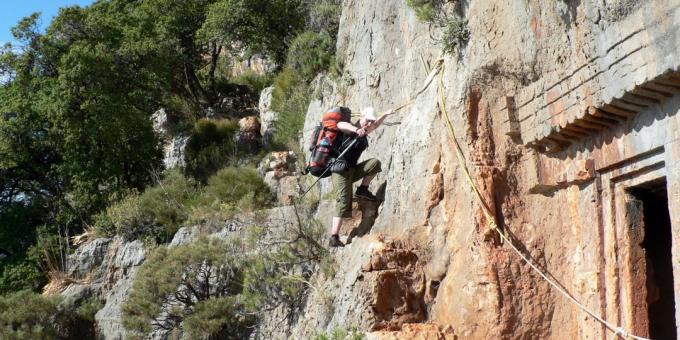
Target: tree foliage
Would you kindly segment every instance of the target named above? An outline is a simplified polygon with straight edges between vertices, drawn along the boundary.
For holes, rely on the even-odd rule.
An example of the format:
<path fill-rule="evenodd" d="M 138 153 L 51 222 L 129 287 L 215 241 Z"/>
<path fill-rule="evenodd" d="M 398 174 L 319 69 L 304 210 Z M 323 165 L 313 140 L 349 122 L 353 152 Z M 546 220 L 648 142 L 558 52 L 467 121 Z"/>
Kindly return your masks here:
<path fill-rule="evenodd" d="M 147 334 L 154 327 L 169 330 L 176 329 L 183 320 L 188 319 L 187 330 L 190 334 L 212 336 L 222 333 L 224 339 L 239 339 L 247 336 L 254 321 L 251 313 L 242 302 L 243 287 L 243 271 L 247 263 L 238 242 L 228 243 L 222 240 L 213 238 L 204 238 L 192 244 L 179 246 L 173 248 L 161 247 L 156 250 L 143 265 L 133 287 L 129 301 L 123 306 L 125 327 L 140 335 Z M 224 333 L 231 334 L 225 337 Z"/>
<path fill-rule="evenodd" d="M 235 236 L 226 240 L 213 237 L 201 238 L 194 243 L 172 247 L 160 246 L 149 257 L 142 266 L 135 282 L 129 299 L 123 308 L 123 324 L 131 332 L 133 337 L 142 337 L 154 330 L 183 331 L 186 338 L 215 339 L 239 339 L 248 338 L 260 312 L 273 309 L 283 304 L 294 310 L 304 301 L 306 290 L 310 287 L 308 281 L 314 267 L 320 265 L 329 259 L 327 251 L 318 243 L 324 231 L 318 224 L 311 223 L 303 225 L 291 226 L 278 225 L 269 230 L 250 225 L 245 238 Z"/>
<path fill-rule="evenodd" d="M 95 337 L 94 320 L 94 314 L 102 306 L 101 302 L 94 298 L 86 299 L 78 309 L 68 305 L 59 297 L 47 297 L 27 290 L 23 290 L 0 296 L 0 339 L 27 339 L 89 339 Z"/>
<path fill-rule="evenodd" d="M 21 291 L 5 296 L 0 296 L 0 338 L 7 339 L 53 339 L 58 338 L 60 334 L 55 316 L 59 313 L 57 306 L 58 300 L 49 298 L 45 298 L 38 294 L 28 291 Z"/>
<path fill-rule="evenodd" d="M 445 53 L 452 54 L 466 44 L 470 38 L 470 31 L 467 24 L 467 20 L 463 16 L 462 2 L 458 1 L 434 0 L 407 0 L 407 5 L 414 10 L 418 19 L 424 22 L 426 22 L 440 30 L 440 37 L 436 40 L 442 47 L 442 49 Z"/>
<path fill-rule="evenodd" d="M 125 240 L 144 239 L 162 243 L 168 242 L 179 228 L 187 222 L 206 222 L 205 219 L 215 216 L 223 219 L 243 210 L 253 210 L 253 207 L 264 208 L 271 205 L 273 197 L 268 187 L 254 169 L 246 167 L 226 167 L 207 179 L 207 185 L 203 186 L 194 180 L 186 177 L 176 170 L 169 171 L 164 178 L 141 193 L 133 192 L 111 205 L 104 211 L 96 216 L 94 226 L 100 236 L 121 235 Z"/>
<path fill-rule="evenodd" d="M 64 7 L 44 31 L 38 29 L 39 13 L 23 18 L 12 30 L 16 42 L 0 47 L 0 252 L 4 257 L 3 277 L 40 265 L 45 259 L 28 259 L 28 253 L 37 240 L 38 229 L 66 238 L 80 232 L 93 222 L 91 217 L 132 191 L 142 192 L 153 180 L 153 176 L 161 167 L 161 152 L 158 138 L 153 132 L 149 116 L 159 108 L 166 107 L 172 113 L 199 118 L 213 112 L 231 112 L 235 97 L 252 96 L 243 86 L 233 84 L 228 66 L 241 57 L 258 53 L 283 64 L 290 41 L 304 25 L 309 5 L 299 0 L 253 1 L 248 0 L 101 0 L 87 7 Z M 210 152 L 200 150 L 195 153 L 210 162 Z M 28 280 L 25 287 L 32 288 L 34 280 Z M 9 272 L 7 266 L 18 266 Z"/>
<path fill-rule="evenodd" d="M 203 40 L 219 42 L 228 48 L 244 49 L 250 53 L 262 53 L 271 57 L 280 65 L 285 61 L 286 52 L 291 40 L 300 29 L 304 28 L 306 11 L 305 3 L 300 0 L 222 0 L 211 5 L 206 21 L 199 34 Z"/>

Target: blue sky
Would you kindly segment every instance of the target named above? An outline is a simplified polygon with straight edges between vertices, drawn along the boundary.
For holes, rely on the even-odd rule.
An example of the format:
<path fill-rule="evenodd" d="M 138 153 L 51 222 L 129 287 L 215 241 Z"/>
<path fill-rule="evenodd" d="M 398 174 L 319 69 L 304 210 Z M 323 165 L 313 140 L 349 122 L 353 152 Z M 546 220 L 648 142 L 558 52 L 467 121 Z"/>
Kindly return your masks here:
<path fill-rule="evenodd" d="M 11 27 L 15 26 L 20 19 L 29 15 L 35 12 L 42 12 L 41 21 L 41 28 L 44 30 L 58 13 L 59 8 L 75 5 L 86 6 L 94 2 L 94 0 L 0 0 L 0 45 L 8 42 L 12 42 L 13 38 L 11 34 Z"/>

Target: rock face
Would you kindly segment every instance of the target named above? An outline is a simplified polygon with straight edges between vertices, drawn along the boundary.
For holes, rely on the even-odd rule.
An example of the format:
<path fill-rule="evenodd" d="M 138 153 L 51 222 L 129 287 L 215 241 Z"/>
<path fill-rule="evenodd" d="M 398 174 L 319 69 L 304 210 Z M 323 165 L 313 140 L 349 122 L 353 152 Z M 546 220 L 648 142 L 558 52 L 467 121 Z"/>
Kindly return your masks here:
<path fill-rule="evenodd" d="M 127 300 L 139 268 L 145 258 L 145 250 L 142 242 L 138 240 L 131 242 L 122 244 L 117 248 L 111 264 L 106 273 L 109 285 L 113 284 L 105 296 L 106 302 L 103 308 L 96 313 L 95 318 L 98 327 L 97 332 L 102 338 L 109 339 L 126 339 L 126 333 L 122 323 L 122 306 Z"/>
<path fill-rule="evenodd" d="M 417 250 L 403 242 L 378 240 L 383 243 L 380 248 L 374 250 L 369 261 L 363 264 L 362 269 L 365 281 L 373 284 L 372 300 L 370 308 L 375 312 L 374 321 L 368 330 L 399 330 L 403 324 L 408 323 L 423 322 L 426 318 L 426 308 L 424 299 L 426 284 L 422 267 L 422 263 L 418 263 Z"/>
<path fill-rule="evenodd" d="M 265 88 L 262 92 L 261 91 L 258 107 L 260 114 L 261 128 L 260 132 L 262 136 L 264 145 L 269 147 L 273 134 L 275 133 L 275 129 L 274 124 L 278 121 L 279 113 L 275 111 L 271 110 L 272 99 L 272 95 L 274 88 L 273 86 Z"/>
<path fill-rule="evenodd" d="M 84 277 L 95 269 L 99 269 L 106 257 L 109 246 L 113 240 L 109 238 L 99 238 L 81 247 L 73 254 L 69 256 L 68 273 L 70 277 Z"/>
<path fill-rule="evenodd" d="M 151 118 L 153 126 L 154 131 L 155 131 L 162 136 L 167 136 L 171 127 L 171 126 L 167 112 L 164 108 L 162 108 L 152 114 Z"/>
<path fill-rule="evenodd" d="M 680 212 L 678 175 L 680 160 L 678 106 L 680 82 L 678 57 L 680 9 L 675 1 L 619 1 L 552 2 L 532 1 L 521 3 L 471 2 L 460 5 L 472 37 L 451 55 L 443 55 L 442 98 L 474 183 L 492 215 L 521 251 L 591 310 L 637 335 L 647 336 L 666 322 L 644 313 L 655 306 L 645 301 L 644 275 L 635 274 L 639 260 L 651 265 L 680 261 L 680 249 L 674 245 L 666 260 L 654 260 L 629 231 L 643 224 L 629 202 L 640 199 L 624 190 L 665 192 L 653 203 L 668 207 L 670 224 L 666 225 L 669 237 L 680 244 Z M 447 128 L 436 80 L 408 106 L 387 121 L 398 124 L 382 127 L 369 136 L 370 145 L 364 157 L 380 158 L 384 171 L 374 179 L 371 189 L 384 192 L 384 201 L 368 237 L 398 237 L 428 251 L 422 256 L 426 293 L 423 298 L 427 311 L 424 322 L 439 339 L 446 328 L 450 338 L 613 338 L 613 333 L 586 315 L 536 273 L 489 227 L 489 222 L 466 179 Z M 348 80 L 343 90 L 316 91 L 322 95 L 309 106 L 302 142 L 307 140 L 324 109 L 339 103 L 355 110 L 370 105 L 380 111 L 408 102 L 421 86 L 441 52 L 429 37 L 443 33 L 420 23 L 404 2 L 344 1 L 337 51 Z M 323 321 L 294 323 L 286 334 L 308 334 L 313 327 L 330 330 L 338 324 L 355 325 L 367 331 L 372 328 L 362 320 L 345 313 L 335 302 Z M 341 285 L 333 291 L 335 296 L 353 296 L 355 309 L 373 310 L 357 301 L 374 300 L 377 293 L 367 290 L 357 297 L 353 285 Z M 358 238 L 340 261 L 349 261 L 372 253 L 371 245 Z M 415 326 L 404 326 L 400 333 L 374 333 L 371 337 L 420 338 Z M 680 279 L 666 285 L 667 298 L 680 302 Z M 338 275 L 352 281 L 359 275 L 340 264 Z M 313 300 L 302 314 L 307 318 L 321 313 Z M 333 193 L 329 181 L 321 181 L 321 198 Z M 680 268 L 666 267 L 664 271 L 680 278 Z M 680 309 L 675 307 L 675 321 L 680 326 Z"/>
<path fill-rule="evenodd" d="M 262 74 L 273 71 L 276 66 L 275 63 L 270 60 L 264 56 L 260 54 L 255 54 L 249 57 L 250 58 L 245 58 L 246 53 L 242 52 L 237 56 L 233 56 L 238 60 L 242 60 L 234 64 L 232 68 L 232 76 L 238 76 L 245 73 L 252 72 L 258 74 Z"/>
<path fill-rule="evenodd" d="M 104 339 L 126 339 L 126 334 L 122 324 L 122 315 L 121 308 L 127 299 L 139 267 L 145 259 L 145 249 L 142 241 L 125 242 L 117 237 L 112 239 L 106 238 L 94 240 L 78 249 L 76 253 L 69 257 L 69 274 L 76 282 L 65 289 L 61 294 L 65 300 L 77 305 L 78 301 L 82 301 L 90 296 L 94 296 L 105 302 L 103 308 L 97 312 L 95 316 L 97 337 Z"/>
<path fill-rule="evenodd" d="M 173 121 L 165 109 L 160 109 L 151 116 L 154 130 L 163 141 L 164 158 L 163 161 L 165 169 L 170 169 L 184 166 L 185 158 L 185 149 L 187 145 L 189 137 L 182 135 L 173 135 L 172 130 L 177 121 Z"/>
<path fill-rule="evenodd" d="M 297 166 L 297 157 L 294 152 L 290 151 L 285 152 L 273 152 L 265 156 L 260 163 L 258 167 L 258 171 L 277 198 L 278 201 L 285 205 L 291 204 L 295 198 L 299 197 L 300 190 Z"/>
<path fill-rule="evenodd" d="M 165 166 L 165 169 L 170 169 L 184 166 L 186 153 L 185 151 L 189 140 L 188 136 L 182 136 L 178 136 L 172 137 L 172 139 L 164 145 L 164 157 L 163 162 Z"/>

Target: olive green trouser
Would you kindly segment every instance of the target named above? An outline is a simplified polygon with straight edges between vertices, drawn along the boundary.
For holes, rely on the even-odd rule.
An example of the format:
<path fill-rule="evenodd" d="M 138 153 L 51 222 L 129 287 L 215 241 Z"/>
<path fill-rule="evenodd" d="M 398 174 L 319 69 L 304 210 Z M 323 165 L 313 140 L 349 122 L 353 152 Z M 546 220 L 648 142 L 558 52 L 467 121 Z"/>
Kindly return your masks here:
<path fill-rule="evenodd" d="M 333 216 L 346 218 L 352 216 L 352 195 L 353 183 L 367 176 L 371 176 L 381 172 L 381 164 L 379 160 L 375 159 L 369 159 L 359 163 L 355 166 L 348 169 L 342 172 L 332 174 L 333 187 L 337 194 L 335 206 L 335 215 Z"/>

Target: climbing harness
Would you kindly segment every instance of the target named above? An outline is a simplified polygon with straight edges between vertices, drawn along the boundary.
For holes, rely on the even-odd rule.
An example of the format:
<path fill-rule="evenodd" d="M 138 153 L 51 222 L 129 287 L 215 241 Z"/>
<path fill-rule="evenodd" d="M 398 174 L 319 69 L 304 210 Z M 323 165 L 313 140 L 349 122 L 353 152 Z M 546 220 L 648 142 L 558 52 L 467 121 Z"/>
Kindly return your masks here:
<path fill-rule="evenodd" d="M 443 73 L 444 67 L 441 65 L 438 90 L 439 98 L 439 105 L 444 115 L 450 134 L 455 146 L 456 155 L 465 175 L 466 179 L 473 191 L 491 228 L 496 231 L 501 238 L 538 274 L 559 292 L 566 297 L 584 312 L 602 324 L 616 335 L 625 339 L 631 338 L 639 340 L 652 340 L 650 339 L 634 335 L 628 332 L 622 327 L 612 324 L 593 312 L 581 303 L 575 298 L 564 288 L 553 279 L 548 276 L 520 251 L 506 235 L 499 229 L 494 217 L 479 191 L 470 174 L 464 155 L 458 142 L 445 105 L 443 87 Z"/>

